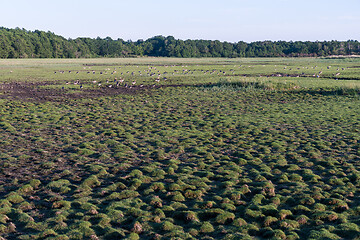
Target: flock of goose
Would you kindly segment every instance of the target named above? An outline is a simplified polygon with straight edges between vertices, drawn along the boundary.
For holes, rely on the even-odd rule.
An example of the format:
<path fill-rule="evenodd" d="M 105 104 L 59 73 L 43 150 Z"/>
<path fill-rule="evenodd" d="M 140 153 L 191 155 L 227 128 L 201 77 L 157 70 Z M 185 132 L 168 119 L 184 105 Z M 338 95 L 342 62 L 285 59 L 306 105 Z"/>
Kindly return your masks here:
<path fill-rule="evenodd" d="M 161 82 L 166 82 L 168 79 L 168 75 L 176 76 L 183 75 L 192 75 L 195 73 L 206 75 L 206 74 L 213 75 L 213 74 L 221 76 L 232 76 L 238 73 L 240 77 L 240 73 L 235 71 L 235 69 L 231 69 L 226 71 L 214 69 L 195 69 L 189 70 L 186 66 L 182 66 L 182 69 L 175 69 L 171 72 L 158 70 L 156 66 L 149 66 L 145 69 L 136 71 L 121 71 L 123 67 L 115 67 L 112 71 L 109 67 L 102 71 L 100 70 L 91 70 L 91 67 L 83 67 L 83 71 L 74 71 L 76 75 L 80 73 L 106 75 L 113 75 L 113 77 L 109 77 L 104 80 L 94 80 L 90 82 L 93 86 L 114 88 L 115 87 L 120 87 L 131 88 L 135 86 L 139 87 L 143 87 L 144 83 L 137 85 L 136 76 L 140 77 L 145 76 L 152 78 L 149 82 L 151 86 L 151 81 L 154 81 L 152 86 L 155 86 Z M 303 72 L 300 74 L 298 72 L 293 74 L 288 73 L 293 70 L 301 70 L 300 67 L 292 68 L 287 66 L 283 67 L 283 73 L 277 72 L 277 66 L 275 65 L 275 73 L 270 75 L 265 75 L 268 77 L 315 77 L 320 78 L 321 74 L 323 74 L 323 69 L 318 70 L 313 74 Z M 83 88 L 83 84 L 78 80 L 71 82 L 67 81 L 66 84 L 70 84 L 77 85 L 81 88 Z M 55 71 L 54 74 L 62 74 L 66 73 L 70 74 L 74 72 L 70 70 L 68 71 L 61 70 L 59 71 Z M 346 69 L 338 67 L 334 77 L 341 75 L 340 70 L 344 71 Z M 255 66 L 247 66 L 242 65 L 238 66 L 234 66 L 234 68 L 251 68 Z M 311 67 L 302 67 L 304 69 L 312 69 L 316 70 L 319 66 L 315 66 Z M 174 65 L 172 66 L 165 66 L 166 68 L 171 67 L 180 67 Z M 327 66 L 327 70 L 331 69 L 331 66 Z M 134 67 L 139 68 L 139 65 Z M 244 77 L 247 77 L 245 73 Z M 116 71 L 120 70 L 119 73 Z"/>

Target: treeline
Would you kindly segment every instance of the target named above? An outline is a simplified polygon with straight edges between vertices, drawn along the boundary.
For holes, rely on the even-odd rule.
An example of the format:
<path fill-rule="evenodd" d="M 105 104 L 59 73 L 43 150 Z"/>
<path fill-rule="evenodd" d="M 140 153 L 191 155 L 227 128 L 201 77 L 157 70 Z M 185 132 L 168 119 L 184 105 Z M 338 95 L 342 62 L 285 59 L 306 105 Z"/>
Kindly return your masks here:
<path fill-rule="evenodd" d="M 343 55 L 360 55 L 360 43 L 354 40 L 344 41 L 324 41 L 320 42 L 302 41 L 289 42 L 285 41 L 261 41 L 249 43 L 241 41 L 234 43 L 209 40 L 180 40 L 173 37 L 156 36 L 146 40 L 130 41 L 125 41 L 121 39 L 114 40 L 110 37 L 104 38 L 86 38 L 68 39 L 50 32 L 46 32 L 37 30 L 33 31 L 18 28 L 11 29 L 0 27 L 0 58 L 78 58 L 101 57 L 122 57 L 145 56 L 174 57 L 228 57 L 232 58 L 237 57 L 293 57 Z"/>

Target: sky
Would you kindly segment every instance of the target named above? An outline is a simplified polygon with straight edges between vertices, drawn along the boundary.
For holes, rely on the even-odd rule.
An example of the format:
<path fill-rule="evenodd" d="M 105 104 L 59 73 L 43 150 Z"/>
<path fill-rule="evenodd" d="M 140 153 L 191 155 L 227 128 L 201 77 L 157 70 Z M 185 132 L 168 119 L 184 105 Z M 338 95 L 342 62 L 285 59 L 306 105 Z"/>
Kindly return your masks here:
<path fill-rule="evenodd" d="M 6 0 L 1 2 L 0 26 L 8 28 L 22 28 L 32 31 L 36 30 L 49 31 L 67 38 L 88 37 L 92 38 L 96 37 L 129 40 L 135 41 L 139 39 L 145 40 L 151 37 L 159 35 L 166 36 L 173 36 L 177 39 L 201 39 L 234 42 L 242 41 L 249 42 L 270 40 L 275 41 L 325 41 L 336 40 L 340 41 L 353 40 L 360 40 L 360 0 L 227 0 L 183 0 L 179 1 L 163 0 L 96 0 Z"/>

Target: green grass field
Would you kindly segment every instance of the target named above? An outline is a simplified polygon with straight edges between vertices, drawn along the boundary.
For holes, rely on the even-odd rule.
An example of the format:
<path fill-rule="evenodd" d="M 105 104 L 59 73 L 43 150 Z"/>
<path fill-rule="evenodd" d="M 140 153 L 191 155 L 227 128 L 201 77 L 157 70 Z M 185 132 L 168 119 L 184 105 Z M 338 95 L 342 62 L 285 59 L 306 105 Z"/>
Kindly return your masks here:
<path fill-rule="evenodd" d="M 188 59 L 164 58 L 100 59 L 30 59 L 0 60 L 0 235 L 4 239 L 358 239 L 360 235 L 360 58 L 318 58 Z"/>

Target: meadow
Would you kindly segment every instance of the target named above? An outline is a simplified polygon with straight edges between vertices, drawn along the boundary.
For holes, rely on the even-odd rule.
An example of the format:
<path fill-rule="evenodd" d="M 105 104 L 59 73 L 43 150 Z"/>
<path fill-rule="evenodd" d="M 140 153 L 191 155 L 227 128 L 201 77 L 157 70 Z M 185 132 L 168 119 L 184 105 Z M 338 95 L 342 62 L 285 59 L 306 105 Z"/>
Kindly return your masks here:
<path fill-rule="evenodd" d="M 0 239 L 298 239 L 360 239 L 360 72 L 360 59 L 340 57 L 328 58 L 208 58 L 198 59 L 176 58 L 143 58 L 52 59 L 0 59 Z"/>

